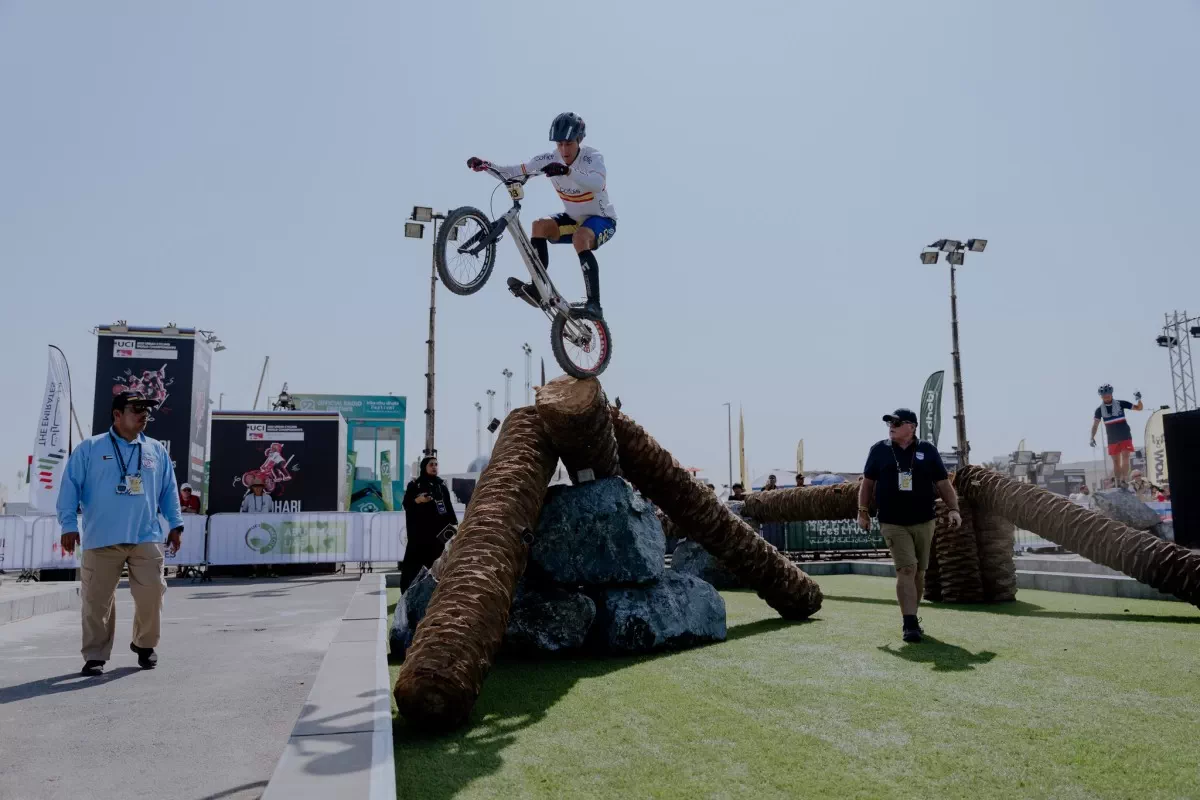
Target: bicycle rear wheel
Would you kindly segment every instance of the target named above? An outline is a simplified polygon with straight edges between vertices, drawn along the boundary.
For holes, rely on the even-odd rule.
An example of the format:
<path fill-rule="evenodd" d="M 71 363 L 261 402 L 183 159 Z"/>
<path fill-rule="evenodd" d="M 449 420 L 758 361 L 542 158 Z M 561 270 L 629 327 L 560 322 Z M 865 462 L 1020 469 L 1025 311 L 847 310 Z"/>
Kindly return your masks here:
<path fill-rule="evenodd" d="M 582 379 L 597 377 L 605 370 L 611 357 L 612 345 L 611 333 L 605 321 L 600 317 L 577 308 L 571 310 L 570 317 L 560 314 L 555 317 L 551 329 L 551 345 L 554 356 L 562 369 L 569 375 Z"/>
<path fill-rule="evenodd" d="M 453 293 L 460 295 L 470 295 L 482 288 L 490 276 L 495 262 L 495 242 L 490 243 L 477 253 L 467 252 L 475 250 L 490 230 L 491 223 L 483 212 L 473 207 L 462 207 L 449 212 L 442 224 L 434 244 L 434 258 L 437 271 L 444 285 Z"/>

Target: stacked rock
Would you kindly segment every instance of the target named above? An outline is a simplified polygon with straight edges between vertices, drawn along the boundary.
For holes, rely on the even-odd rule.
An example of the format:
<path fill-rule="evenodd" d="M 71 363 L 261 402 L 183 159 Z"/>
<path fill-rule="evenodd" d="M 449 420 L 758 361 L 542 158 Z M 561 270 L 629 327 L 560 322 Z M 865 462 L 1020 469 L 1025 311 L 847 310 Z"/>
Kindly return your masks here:
<path fill-rule="evenodd" d="M 597 655 L 628 655 L 683 648 L 726 639 L 725 603 L 714 587 L 697 576 L 664 569 L 666 542 L 662 526 L 651 507 L 621 477 L 609 477 L 572 486 L 554 486 L 549 490 L 534 537 L 527 569 L 518 586 L 507 626 L 504 649 L 509 654 L 532 657 L 564 653 L 586 652 Z M 393 654 L 403 655 L 437 583 L 436 577 L 423 570 L 398 605 L 390 638 Z"/>

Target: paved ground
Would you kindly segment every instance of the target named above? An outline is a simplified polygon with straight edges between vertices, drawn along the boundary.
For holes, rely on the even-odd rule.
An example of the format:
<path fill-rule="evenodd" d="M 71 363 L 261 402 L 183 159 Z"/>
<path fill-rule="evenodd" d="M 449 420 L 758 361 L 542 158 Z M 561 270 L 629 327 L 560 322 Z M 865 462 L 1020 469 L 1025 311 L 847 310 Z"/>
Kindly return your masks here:
<path fill-rule="evenodd" d="M 113 656 L 101 678 L 81 678 L 79 611 L 62 611 L 0 626 L 0 800 L 37 800 L 57 798 L 177 798 L 181 800 L 236 800 L 259 797 L 285 745 L 341 617 L 355 591 L 358 575 L 247 581 L 221 580 L 204 585 L 172 580 L 167 593 L 159 667 L 141 672 L 129 647 L 133 603 L 124 581 L 118 593 L 117 633 Z"/>

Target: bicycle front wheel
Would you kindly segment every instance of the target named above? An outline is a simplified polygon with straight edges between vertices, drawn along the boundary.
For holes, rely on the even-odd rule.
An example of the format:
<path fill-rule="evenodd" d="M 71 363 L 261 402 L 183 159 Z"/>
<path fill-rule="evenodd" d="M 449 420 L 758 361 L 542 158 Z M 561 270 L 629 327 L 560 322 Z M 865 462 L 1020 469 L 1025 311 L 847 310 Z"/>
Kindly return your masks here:
<path fill-rule="evenodd" d="M 487 236 L 492 224 L 483 212 L 473 207 L 461 207 L 450 212 L 444 220 L 436 238 L 434 248 L 435 265 L 442 282 L 452 292 L 459 295 L 470 295 L 482 288 L 490 276 L 495 262 L 495 241 L 480 249 L 478 244 Z"/>
<path fill-rule="evenodd" d="M 556 315 L 551 328 L 551 344 L 554 355 L 561 368 L 569 375 L 581 379 L 594 378 L 604 372 L 611 357 L 612 341 L 608 326 L 602 318 L 577 308 L 572 310 L 569 317 L 562 314 Z"/>

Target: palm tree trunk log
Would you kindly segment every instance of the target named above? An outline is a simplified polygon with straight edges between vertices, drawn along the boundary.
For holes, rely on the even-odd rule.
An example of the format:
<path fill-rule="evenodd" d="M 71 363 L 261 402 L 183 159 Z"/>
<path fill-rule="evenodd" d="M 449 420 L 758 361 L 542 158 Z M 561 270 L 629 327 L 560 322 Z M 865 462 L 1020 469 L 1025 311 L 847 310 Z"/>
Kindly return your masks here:
<path fill-rule="evenodd" d="M 985 511 L 999 514 L 1015 524 L 1090 560 L 1121 572 L 1164 593 L 1174 595 L 1187 602 L 1200 606 L 1200 553 L 1196 553 L 1088 510 L 1032 484 L 1022 484 L 998 473 L 975 466 L 967 466 L 958 471 L 956 483 L 959 492 Z"/>
<path fill-rule="evenodd" d="M 754 493 L 746 497 L 742 514 L 761 523 L 849 519 L 856 519 L 858 514 L 858 497 L 861 481 L 820 487 L 802 487 Z M 873 513 L 875 508 L 873 496 L 869 502 Z"/>
<path fill-rule="evenodd" d="M 402 716 L 430 730 L 450 730 L 466 722 L 505 633 L 516 585 L 527 564 L 528 548 L 524 535 L 534 529 L 557 460 L 541 420 L 534 408 L 515 408 L 505 420 L 489 463 L 482 473 L 422 622 L 418 627 L 393 691 Z"/>
<path fill-rule="evenodd" d="M 722 504 L 710 489 L 692 478 L 659 443 L 635 422 L 614 408 L 612 417 L 622 471 L 635 487 L 687 531 L 690 539 L 697 542 L 732 571 L 746 585 L 754 590 L 785 619 L 805 619 L 821 608 L 822 594 L 816 583 Z"/>
<path fill-rule="evenodd" d="M 981 603 L 984 598 L 973 512 L 971 505 L 959 502 L 962 524 L 955 529 L 949 525 L 949 510 L 940 499 L 936 503 L 935 531 L 933 547 L 937 554 L 938 580 L 941 590 L 941 601 L 949 603 Z"/>
<path fill-rule="evenodd" d="M 580 470 L 591 469 L 595 479 L 621 475 L 616 443 L 613 432 L 608 402 L 599 382 L 595 379 L 580 380 L 570 376 L 561 376 L 536 389 L 535 407 L 543 422 L 553 447 L 567 468 L 572 483 L 578 484 Z"/>
<path fill-rule="evenodd" d="M 1000 515 L 976 509 L 974 515 L 974 525 L 977 538 L 981 577 L 984 599 L 988 602 L 1007 602 L 1016 600 L 1017 586 L 1016 566 L 1014 558 L 1015 536 L 1015 524 Z"/>

